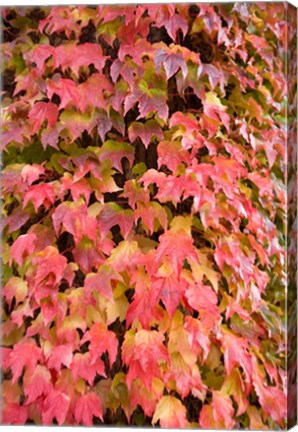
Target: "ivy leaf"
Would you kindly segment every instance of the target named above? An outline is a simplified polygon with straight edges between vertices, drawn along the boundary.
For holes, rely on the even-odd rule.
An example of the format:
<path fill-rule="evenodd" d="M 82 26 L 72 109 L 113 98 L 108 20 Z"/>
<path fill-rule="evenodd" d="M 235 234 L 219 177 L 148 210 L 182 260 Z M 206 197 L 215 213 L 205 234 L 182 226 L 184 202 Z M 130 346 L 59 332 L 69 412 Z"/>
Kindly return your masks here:
<path fill-rule="evenodd" d="M 58 391 L 53 389 L 44 400 L 42 410 L 42 420 L 44 425 L 51 425 L 55 417 L 60 427 L 64 423 L 70 406 L 70 397 L 63 392 Z"/>
<path fill-rule="evenodd" d="M 159 169 L 164 165 L 168 167 L 174 174 L 180 164 L 184 163 L 190 166 L 191 162 L 191 157 L 188 151 L 183 148 L 181 148 L 181 144 L 177 141 L 161 141 L 158 145 L 157 149 L 158 155 L 158 167 Z M 172 116 L 171 120 L 174 117 Z"/>
<path fill-rule="evenodd" d="M 238 405 L 237 416 L 244 414 L 247 410 L 249 403 L 247 399 L 247 392 L 240 372 L 238 368 L 234 368 L 230 375 L 227 376 L 221 389 L 222 393 L 227 393 L 229 396 L 233 396 Z"/>
<path fill-rule="evenodd" d="M 176 275 L 173 273 L 167 277 L 155 278 L 152 282 L 152 291 L 156 291 L 158 296 L 162 301 L 171 318 L 172 318 L 180 302 L 183 289 L 183 282 L 178 280 Z"/>
<path fill-rule="evenodd" d="M 130 162 L 130 165 L 132 165 L 134 158 L 134 147 L 128 143 L 122 142 L 118 142 L 111 140 L 109 140 L 104 142 L 104 143 L 100 149 L 99 154 L 99 160 L 102 161 L 108 159 L 112 161 L 112 164 L 118 171 L 123 172 L 123 167 L 122 169 L 121 162 L 124 157 Z"/>
<path fill-rule="evenodd" d="M 95 323 L 84 335 L 81 341 L 81 345 L 88 341 L 90 341 L 89 349 L 91 365 L 94 365 L 98 359 L 103 353 L 107 351 L 109 355 L 110 366 L 111 368 L 116 359 L 118 351 L 118 341 L 114 333 L 114 332 L 107 330 L 105 324 Z"/>
<path fill-rule="evenodd" d="M 3 408 L 2 413 L 1 422 L 2 424 L 13 425 L 24 425 L 26 422 L 28 418 L 28 408 L 27 406 L 23 406 L 16 403 L 6 403 Z"/>
<path fill-rule="evenodd" d="M 133 212 L 130 210 L 123 209 L 115 203 L 107 203 L 104 207 L 99 216 L 99 225 L 101 234 L 101 238 L 105 238 L 111 228 L 118 224 L 125 239 L 127 238 L 132 228 L 134 223 L 134 219 Z"/>
<path fill-rule="evenodd" d="M 144 123 L 138 122 L 132 122 L 128 129 L 128 133 L 130 141 L 132 142 L 136 140 L 138 136 L 142 141 L 147 149 L 150 143 L 154 136 L 155 136 L 161 139 L 163 138 L 163 133 L 161 128 L 158 123 L 154 120 L 149 120 Z"/>
<path fill-rule="evenodd" d="M 73 356 L 72 351 L 72 347 L 69 343 L 64 345 L 60 345 L 56 346 L 50 354 L 48 360 L 47 364 L 49 369 L 54 369 L 58 372 L 60 372 L 62 364 L 68 368 L 71 365 Z"/>
<path fill-rule="evenodd" d="M 139 405 L 141 406 L 146 416 L 152 417 L 156 409 L 157 402 L 162 398 L 163 393 L 164 385 L 161 380 L 155 379 L 152 382 L 152 388 L 149 393 L 144 385 L 141 380 L 136 379 L 133 384 L 131 389 L 131 393 L 130 402 L 132 410 L 133 410 Z"/>
<path fill-rule="evenodd" d="M 172 389 L 172 381 L 175 380 L 175 385 L 174 389 L 178 391 L 182 398 L 185 398 L 191 391 L 193 395 L 201 400 L 204 400 L 206 392 L 205 391 L 206 387 L 202 382 L 200 372 L 198 366 L 194 364 L 192 368 L 184 361 L 182 357 L 179 353 L 176 352 L 171 355 L 170 360 L 170 366 L 168 370 L 164 376 L 168 387 Z"/>
<path fill-rule="evenodd" d="M 88 294 L 94 290 L 98 291 L 109 300 L 114 304 L 113 291 L 111 281 L 113 280 L 122 281 L 122 277 L 114 270 L 110 266 L 103 264 L 99 269 L 97 273 L 90 273 L 86 276 L 85 283 L 85 289 Z"/>
<path fill-rule="evenodd" d="M 55 284 L 59 283 L 65 274 L 65 271 L 67 267 L 67 260 L 64 256 L 60 254 L 56 248 L 52 246 L 48 246 L 34 257 L 32 261 L 33 265 L 37 265 L 34 282 L 34 285 L 37 286 L 48 277 L 51 277 L 52 287 L 54 283 Z M 36 295 L 39 293 L 35 293 Z"/>
<path fill-rule="evenodd" d="M 139 203 L 137 204 L 137 208 L 134 213 L 136 223 L 140 217 L 141 221 L 148 227 L 150 233 L 154 233 L 155 224 L 154 226 L 155 221 L 159 221 L 158 222 L 165 231 L 168 225 L 168 221 L 167 214 L 165 210 L 159 203 L 155 202 L 149 202 L 146 206 Z"/>
<path fill-rule="evenodd" d="M 27 397 L 26 404 L 29 404 L 33 402 L 37 399 L 42 395 L 47 396 L 51 392 L 53 387 L 51 381 L 51 375 L 47 368 L 41 365 L 37 365 L 34 371 L 29 373 L 27 371 L 24 377 L 24 393 Z"/>
<path fill-rule="evenodd" d="M 55 57 L 55 49 L 52 45 L 46 44 L 42 44 L 35 46 L 33 50 L 26 53 L 25 58 L 25 59 L 30 61 L 36 64 L 37 69 L 41 71 L 42 72 L 44 72 L 45 68 L 45 63 L 47 59 L 51 56 Z"/>
<path fill-rule="evenodd" d="M 74 410 L 74 416 L 78 424 L 83 424 L 87 426 L 92 426 L 93 415 L 99 418 L 103 421 L 103 418 L 101 405 L 101 401 L 95 392 L 90 392 L 85 395 L 81 396 L 77 401 Z"/>
<path fill-rule="evenodd" d="M 40 206 L 43 205 L 47 209 L 55 203 L 56 197 L 55 191 L 53 185 L 49 183 L 41 183 L 36 185 L 31 185 L 27 190 L 24 195 L 23 208 L 25 208 L 30 200 L 33 204 L 36 214 Z"/>
<path fill-rule="evenodd" d="M 139 377 L 146 387 L 149 392 L 151 390 L 153 377 L 159 378 L 161 377 L 159 365 L 161 363 L 166 363 L 168 359 L 168 353 L 164 345 L 163 346 L 164 337 L 162 333 L 155 331 L 149 331 L 141 329 L 135 335 L 133 331 L 126 332 L 125 339 L 122 348 L 122 357 L 123 361 L 129 368 L 126 379 L 129 390 L 130 389 L 134 380 Z"/>
<path fill-rule="evenodd" d="M 220 100 L 214 92 L 207 92 L 204 99 L 203 100 L 204 111 L 205 115 L 211 119 L 215 120 L 218 125 L 220 121 L 224 124 L 224 125 L 229 132 L 230 116 L 226 113 L 227 107 L 222 104 Z"/>
<path fill-rule="evenodd" d="M 77 90 L 79 97 L 77 106 L 81 112 L 85 112 L 89 106 L 90 107 L 105 108 L 107 103 L 105 99 L 104 92 L 108 91 L 112 93 L 115 92 L 109 81 L 104 75 L 97 73 L 90 75 L 87 81 L 82 83 L 77 86 Z"/>
<path fill-rule="evenodd" d="M 170 230 L 162 234 L 159 238 L 159 244 L 156 253 L 156 262 L 162 262 L 165 257 L 168 257 L 175 273 L 178 277 L 181 271 L 184 264 L 185 259 L 189 258 L 190 259 L 198 260 L 191 236 L 182 231 L 181 232 L 177 232 Z"/>
<path fill-rule="evenodd" d="M 34 164 L 28 164 L 23 167 L 23 168 L 21 172 L 21 175 L 24 182 L 28 183 L 28 185 L 30 185 L 40 178 L 40 176 L 45 174 L 45 169 L 42 165 Z"/>
<path fill-rule="evenodd" d="M 270 386 L 266 385 L 266 381 L 265 372 L 258 363 L 255 357 L 253 355 L 253 384 L 260 403 L 265 413 L 270 416 L 276 423 L 282 427 L 284 427 L 284 423 L 287 416 L 287 397 L 285 393 L 282 389 L 277 386 Z"/>
<path fill-rule="evenodd" d="M 143 291 L 145 292 L 136 292 L 133 297 L 126 314 L 126 323 L 128 328 L 135 320 L 138 320 L 142 325 L 144 329 L 148 330 L 150 326 L 150 322 L 154 320 L 158 320 L 162 318 L 162 313 L 158 304 L 158 299 L 155 293 L 148 290 Z"/>
<path fill-rule="evenodd" d="M 55 93 L 60 97 L 60 102 L 59 109 L 62 109 L 68 106 L 80 106 L 80 94 L 76 84 L 73 80 L 59 77 L 56 81 L 52 80 L 48 80 L 47 85 L 47 96 L 51 99 Z"/>
<path fill-rule="evenodd" d="M 57 105 L 56 105 L 51 102 L 37 102 L 29 112 L 29 120 L 31 128 L 31 135 L 33 135 L 39 131 L 44 121 L 47 120 L 47 127 L 51 127 L 55 126 L 57 121 L 58 115 L 58 109 Z"/>
<path fill-rule="evenodd" d="M 84 273 L 90 273 L 94 267 L 98 267 L 105 262 L 104 252 L 109 255 L 111 250 L 113 247 L 112 243 L 109 239 L 105 239 L 101 244 L 100 250 L 95 246 L 93 241 L 85 237 L 83 237 L 79 244 L 72 250 L 73 255 L 75 259 L 76 263 L 78 263 L 80 267 Z"/>
<path fill-rule="evenodd" d="M 224 75 L 223 71 L 219 68 L 212 64 L 207 64 L 201 63 L 198 68 L 198 78 L 199 80 L 202 76 L 207 75 L 208 78 L 211 86 L 211 90 L 214 91 L 215 88 L 218 84 L 223 94 L 225 92 L 224 88 L 225 82 Z"/>
<path fill-rule="evenodd" d="M 205 327 L 211 330 L 213 330 L 220 324 L 221 318 L 217 304 L 218 300 L 216 293 L 208 286 L 201 283 L 197 283 L 195 284 L 191 284 L 187 289 L 185 295 L 190 306 L 200 313 L 200 320 Z"/>
<path fill-rule="evenodd" d="M 166 122 L 168 118 L 169 112 L 168 106 L 166 102 L 166 95 L 164 91 L 160 89 L 147 89 L 143 90 L 139 87 L 135 86 L 126 98 L 124 104 L 124 114 L 126 114 L 137 102 L 140 114 L 137 119 L 143 118 L 155 111 L 159 116 L 162 119 Z"/>
<path fill-rule="evenodd" d="M 244 371 L 245 377 L 245 381 L 249 390 L 251 387 L 253 370 L 252 365 L 252 357 L 249 351 L 248 344 L 247 340 L 243 338 L 236 335 L 229 331 L 222 330 L 223 332 L 222 345 L 223 343 L 224 352 L 225 366 L 229 375 L 237 364 L 240 364 Z"/>
<path fill-rule="evenodd" d="M 36 344 L 34 340 L 26 339 L 14 345 L 14 347 L 9 356 L 8 363 L 11 369 L 13 377 L 12 378 L 12 383 L 15 383 L 22 373 L 24 367 L 29 371 L 33 372 L 38 362 L 41 358 L 41 350 Z"/>
<path fill-rule="evenodd" d="M 73 357 L 73 359 L 70 367 L 74 381 L 77 381 L 79 377 L 82 378 L 88 382 L 90 386 L 93 386 L 94 380 L 97 373 L 103 377 L 106 377 L 105 370 L 105 366 L 101 358 L 97 359 L 95 363 L 91 364 L 90 354 L 91 353 L 87 352 L 83 354 L 77 352 Z"/>
<path fill-rule="evenodd" d="M 230 397 L 224 394 L 219 391 L 212 391 L 212 405 L 204 405 L 200 413 L 199 422 L 201 427 L 207 429 L 220 429 L 218 428 L 233 429 L 235 422 L 233 419 L 234 409 Z"/>
<path fill-rule="evenodd" d="M 176 41 L 176 34 L 178 30 L 181 30 L 184 36 L 185 36 L 188 30 L 188 24 L 185 18 L 176 12 L 174 5 L 168 4 L 166 5 L 158 5 L 157 11 L 155 9 L 155 13 L 157 12 L 156 21 L 156 25 L 159 27 L 164 25 L 168 33 L 174 42 Z M 151 9 L 152 13 L 153 11 L 152 7 Z"/>
<path fill-rule="evenodd" d="M 56 235 L 59 236 L 61 225 L 68 232 L 73 235 L 76 244 L 79 244 L 84 235 L 96 243 L 97 237 L 97 232 L 98 224 L 95 218 L 89 216 L 87 210 L 87 206 L 84 204 L 69 202 L 64 202 L 57 207 L 54 212 L 52 216 L 53 224 Z"/>
<path fill-rule="evenodd" d="M 16 305 L 16 306 L 23 302 L 26 298 L 28 293 L 28 283 L 22 279 L 18 277 L 13 277 L 8 280 L 8 281 L 4 286 L 2 289 L 2 294 L 9 306 L 10 308 L 11 306 L 12 301 L 15 297 Z"/>
<path fill-rule="evenodd" d="M 159 73 L 161 68 L 161 64 L 163 64 L 166 74 L 168 81 L 180 68 L 183 76 L 185 78 L 187 74 L 187 66 L 184 59 L 182 54 L 176 53 L 171 50 L 160 49 L 156 52 L 154 60 L 157 73 Z"/>
<path fill-rule="evenodd" d="M 35 245 L 36 235 L 33 233 L 30 233 L 19 236 L 13 244 L 10 251 L 10 266 L 12 262 L 13 259 L 20 267 L 23 263 L 23 261 L 26 257 L 31 255 L 35 249 Z"/>
<path fill-rule="evenodd" d="M 163 396 L 157 405 L 154 415 L 152 419 L 152 424 L 155 425 L 159 420 L 160 428 L 188 428 L 188 422 L 186 416 L 186 409 L 182 402 L 178 399 L 173 396 Z"/>
<path fill-rule="evenodd" d="M 105 64 L 107 57 L 103 55 L 101 46 L 98 44 L 90 43 L 86 43 L 77 45 L 70 43 L 71 44 L 61 45 L 57 47 L 54 53 L 54 58 L 55 68 L 62 67 L 64 72 L 66 68 L 70 68 L 77 76 L 80 67 L 85 67 L 93 64 L 96 69 L 101 72 Z"/>

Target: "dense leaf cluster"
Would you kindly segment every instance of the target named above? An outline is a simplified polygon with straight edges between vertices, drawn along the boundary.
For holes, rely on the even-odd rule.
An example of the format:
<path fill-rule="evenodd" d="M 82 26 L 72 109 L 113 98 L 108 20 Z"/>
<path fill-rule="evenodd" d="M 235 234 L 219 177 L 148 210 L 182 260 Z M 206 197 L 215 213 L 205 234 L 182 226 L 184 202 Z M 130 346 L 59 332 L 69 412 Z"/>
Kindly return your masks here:
<path fill-rule="evenodd" d="M 287 4 L 279 3 L 201 4 L 167 4 L 3 9 L 3 171 L 2 175 L 4 244 L 3 251 L 3 375 L 3 423 L 68 424 L 121 424 L 181 427 L 266 429 L 286 426 L 287 398 L 285 287 L 285 244 L 287 129 L 287 51 L 296 34 L 287 20 Z"/>

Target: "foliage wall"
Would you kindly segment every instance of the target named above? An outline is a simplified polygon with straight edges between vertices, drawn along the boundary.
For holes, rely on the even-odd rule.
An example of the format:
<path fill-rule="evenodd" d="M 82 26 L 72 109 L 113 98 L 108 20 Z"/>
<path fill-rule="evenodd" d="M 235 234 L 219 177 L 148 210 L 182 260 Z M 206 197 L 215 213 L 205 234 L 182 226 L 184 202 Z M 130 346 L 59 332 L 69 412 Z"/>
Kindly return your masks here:
<path fill-rule="evenodd" d="M 199 4 L 169 4 L 2 9 L 3 129 L 2 137 L 3 251 L 3 320 L 2 325 L 3 423 L 65 424 L 72 425 L 125 424 L 141 426 L 262 429 L 286 427 L 287 412 L 286 321 L 285 308 L 285 242 L 287 130 L 287 87 L 286 62 L 288 49 L 296 33 L 287 20 L 287 4 L 271 3 Z"/>

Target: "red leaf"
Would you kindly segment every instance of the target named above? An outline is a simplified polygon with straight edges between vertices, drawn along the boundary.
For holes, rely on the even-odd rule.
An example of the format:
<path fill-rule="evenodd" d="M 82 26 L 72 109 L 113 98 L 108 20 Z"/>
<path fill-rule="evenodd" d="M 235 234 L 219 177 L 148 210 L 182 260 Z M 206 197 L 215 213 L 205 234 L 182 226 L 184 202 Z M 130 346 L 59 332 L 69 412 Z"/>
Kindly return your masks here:
<path fill-rule="evenodd" d="M 116 225 L 120 225 L 119 226 L 123 235 L 124 239 L 126 239 L 131 231 L 134 223 L 134 216 L 132 210 L 125 210 L 116 204 L 112 203 L 107 203 L 104 207 L 99 216 L 99 225 L 101 234 L 101 238 L 106 237 L 111 228 Z"/>
<path fill-rule="evenodd" d="M 192 237 L 188 235 L 184 232 L 177 232 L 169 230 L 163 234 L 159 238 L 159 243 L 158 247 L 156 251 L 156 255 L 155 260 L 159 263 L 163 261 L 165 257 L 168 257 L 175 273 L 179 276 L 186 258 L 193 259 L 196 263 L 198 260 L 196 251 L 193 245 Z"/>
<path fill-rule="evenodd" d="M 146 205 L 148 204 L 150 200 L 149 191 L 145 191 L 134 179 L 132 180 L 127 180 L 124 185 L 123 190 L 124 188 L 124 192 L 120 195 L 126 198 L 128 198 L 128 202 L 131 208 L 135 209 L 136 207 L 136 203 L 139 202 Z"/>
<path fill-rule="evenodd" d="M 137 319 L 141 323 L 143 328 L 148 330 L 150 326 L 150 322 L 154 320 L 161 320 L 163 315 L 161 309 L 158 304 L 157 296 L 148 290 L 145 291 L 137 293 L 137 291 L 134 295 L 132 302 L 131 302 L 126 314 L 126 323 L 128 328 L 131 325 L 133 321 Z"/>
<path fill-rule="evenodd" d="M 179 353 L 175 353 L 171 355 L 171 359 L 169 368 L 164 375 L 164 379 L 167 384 L 171 389 L 173 379 L 175 382 L 175 386 L 177 390 L 183 399 L 191 392 L 194 396 L 202 400 L 204 400 L 206 392 L 205 390 L 206 388 L 202 381 L 199 369 L 197 365 L 193 365 L 191 368 L 183 359 Z"/>
<path fill-rule="evenodd" d="M 265 372 L 262 370 L 255 357 L 253 355 L 253 384 L 260 403 L 265 413 L 269 416 L 279 425 L 283 428 L 285 420 L 287 417 L 287 396 L 285 392 L 277 386 L 270 386 L 266 384 L 266 379 Z"/>
<path fill-rule="evenodd" d="M 218 68 L 212 64 L 209 64 L 201 63 L 198 68 L 198 78 L 199 80 L 202 76 L 207 75 L 208 78 L 211 85 L 212 92 L 219 83 L 220 88 L 223 94 L 225 92 L 224 88 L 225 84 L 224 74 L 222 69 Z"/>
<path fill-rule="evenodd" d="M 103 421 L 101 402 L 99 398 L 94 392 L 79 397 L 74 409 L 74 416 L 76 420 L 79 424 L 83 424 L 87 426 L 92 426 L 93 422 L 92 421 L 94 416 L 98 417 Z"/>
<path fill-rule="evenodd" d="M 55 81 L 49 80 L 47 84 L 47 95 L 50 100 L 55 93 L 60 97 L 61 101 L 60 102 L 59 109 L 64 108 L 69 105 L 75 106 L 79 106 L 81 98 L 80 94 L 75 82 L 72 80 L 59 77 L 59 79 Z"/>
<path fill-rule="evenodd" d="M 45 63 L 47 59 L 51 56 L 55 57 L 55 49 L 52 45 L 46 44 L 41 44 L 36 46 L 33 50 L 26 53 L 25 58 L 28 62 L 28 60 L 35 63 L 37 68 L 38 69 L 43 72 L 44 72 L 45 68 Z"/>
<path fill-rule="evenodd" d="M 73 355 L 72 351 L 72 347 L 69 343 L 65 345 L 60 345 L 56 346 L 50 354 L 48 360 L 47 365 L 49 369 L 54 369 L 58 372 L 60 372 L 62 365 L 66 366 L 66 368 L 70 368 L 69 367 L 72 362 Z"/>
<path fill-rule="evenodd" d="M 22 210 L 19 206 L 12 211 L 11 215 L 3 219 L 3 229 L 6 225 L 7 226 L 9 227 L 8 232 L 8 234 L 10 234 L 15 231 L 16 231 L 22 227 L 30 218 L 30 214 L 27 213 L 27 211 Z"/>
<path fill-rule="evenodd" d="M 101 376 L 106 378 L 105 369 L 105 365 L 101 359 L 97 359 L 95 363 L 91 364 L 90 356 L 89 352 L 82 354 L 80 353 L 76 353 L 73 358 L 72 363 L 70 368 L 75 382 L 77 381 L 79 377 L 85 379 L 91 387 L 93 385 L 96 374 L 102 375 Z"/>
<path fill-rule="evenodd" d="M 23 425 L 25 424 L 28 418 L 28 408 L 15 403 L 7 403 L 4 407 L 1 414 L 2 414 L 1 423 L 2 424 L 6 425 L 10 424 Z"/>
<path fill-rule="evenodd" d="M 167 214 L 165 210 L 159 203 L 155 202 L 150 202 L 145 205 L 138 203 L 136 211 L 134 213 L 135 219 L 135 223 L 140 218 L 144 224 L 148 227 L 150 233 L 153 233 L 155 230 L 155 226 L 154 224 L 156 220 L 159 224 L 165 231 L 168 225 L 168 221 Z"/>
<path fill-rule="evenodd" d="M 24 196 L 23 207 L 24 209 L 30 200 L 32 202 L 36 213 L 37 213 L 40 206 L 43 205 L 48 210 L 50 206 L 54 204 L 56 197 L 55 191 L 53 185 L 49 183 L 41 183 L 36 185 L 31 185 L 25 193 Z"/>
<path fill-rule="evenodd" d="M 202 358 L 204 363 L 207 358 L 210 350 L 209 328 L 205 329 L 200 320 L 194 318 L 188 315 L 185 319 L 185 323 L 184 327 L 189 334 L 189 343 L 192 348 L 195 352 L 203 350 L 203 355 Z"/>
<path fill-rule="evenodd" d="M 58 150 L 58 144 L 61 130 L 63 129 L 63 126 L 57 124 L 51 129 L 44 129 L 41 134 L 41 142 L 44 150 L 46 150 L 47 146 L 50 146 Z"/>
<path fill-rule="evenodd" d="M 112 280 L 123 281 L 122 277 L 109 266 L 107 265 L 102 265 L 99 269 L 97 273 L 91 273 L 87 275 L 85 281 L 85 286 L 84 284 L 85 289 L 88 294 L 93 291 L 98 291 L 109 300 L 114 303 L 113 292 L 111 282 Z"/>
<path fill-rule="evenodd" d="M 107 104 L 104 95 L 104 91 L 114 92 L 114 88 L 112 87 L 110 82 L 104 75 L 97 73 L 90 75 L 87 81 L 84 82 L 77 87 L 77 91 L 79 95 L 78 103 L 78 107 L 81 112 L 85 112 L 88 107 L 93 107 L 101 108 L 105 109 Z"/>
<path fill-rule="evenodd" d="M 152 280 L 152 291 L 156 291 L 158 296 L 162 301 L 165 307 L 171 318 L 172 318 L 180 302 L 181 297 L 181 293 L 185 287 L 182 281 L 178 281 L 177 277 L 174 273 L 167 277 L 163 277 L 156 279 Z"/>
<path fill-rule="evenodd" d="M 158 168 L 160 169 L 162 165 L 167 166 L 174 174 L 179 166 L 183 163 L 190 165 L 191 161 L 191 156 L 189 152 L 183 148 L 181 148 L 181 144 L 175 141 L 172 142 L 168 141 L 163 141 L 158 144 L 157 150 L 158 154 Z"/>
<path fill-rule="evenodd" d="M 43 403 L 42 414 L 42 420 L 44 425 L 51 425 L 53 422 L 54 417 L 60 426 L 64 423 L 70 406 L 70 400 L 69 396 L 64 393 L 57 390 L 52 390 L 49 394 L 45 399 Z"/>
<path fill-rule="evenodd" d="M 21 174 L 23 181 L 30 185 L 34 182 L 39 179 L 41 175 L 45 174 L 45 168 L 41 165 L 36 164 L 32 164 L 30 165 L 25 165 L 22 169 Z"/>
<path fill-rule="evenodd" d="M 35 341 L 28 339 L 24 339 L 24 340 L 16 344 L 13 349 L 10 353 L 8 362 L 12 371 L 12 383 L 15 383 L 22 373 L 24 367 L 29 371 L 33 372 L 37 364 L 41 357 L 41 352 L 40 348 L 36 345 Z"/>
<path fill-rule="evenodd" d="M 65 45 L 61 45 L 56 48 L 54 56 L 55 64 L 55 68 L 61 66 L 63 71 L 67 68 L 69 68 L 77 75 L 80 67 L 85 67 L 89 65 L 93 64 L 96 69 L 101 72 L 105 64 L 107 57 L 103 56 L 102 49 L 99 44 L 87 43 L 76 45 L 73 43 Z"/>
<path fill-rule="evenodd" d="M 160 73 L 161 65 L 163 63 L 166 74 L 168 81 L 180 68 L 183 76 L 185 78 L 188 72 L 186 63 L 184 59 L 182 54 L 175 53 L 170 49 L 164 50 L 166 49 L 161 49 L 157 51 L 154 60 L 155 66 L 157 73 Z"/>
<path fill-rule="evenodd" d="M 111 250 L 113 246 L 112 242 L 108 239 L 105 239 L 98 247 L 94 245 L 93 241 L 89 240 L 85 236 L 81 241 L 72 251 L 75 261 L 80 267 L 84 273 L 88 273 L 92 271 L 92 268 L 97 267 L 104 263 L 105 259 L 104 253 L 109 255 Z"/>
<path fill-rule="evenodd" d="M 74 10 L 67 7 L 57 6 L 51 8 L 49 15 L 45 18 L 39 21 L 38 28 L 39 32 L 43 32 L 46 26 L 48 34 L 56 32 L 65 32 L 66 36 L 70 38 L 72 32 L 77 29 L 76 19 L 75 17 Z M 80 26 L 77 27 L 80 29 Z"/>
<path fill-rule="evenodd" d="M 202 428 L 209 429 L 231 429 L 234 427 L 235 421 L 233 420 L 234 410 L 232 402 L 229 396 L 224 394 L 219 391 L 212 391 L 212 405 L 204 405 L 200 413 L 199 423 Z"/>
<path fill-rule="evenodd" d="M 24 263 L 23 262 L 26 257 L 31 255 L 35 249 L 35 245 L 36 235 L 33 233 L 29 233 L 20 236 L 16 239 L 11 248 L 10 253 L 10 266 L 12 262 L 12 260 L 15 260 L 18 265 L 20 266 Z"/>
<path fill-rule="evenodd" d="M 99 135 L 103 143 L 105 141 L 105 137 L 108 131 L 109 132 L 112 128 L 113 124 L 111 119 L 108 116 L 104 110 L 103 110 L 97 114 L 97 126 Z"/>
<path fill-rule="evenodd" d="M 59 254 L 57 249 L 52 246 L 47 246 L 44 250 L 34 257 L 33 262 L 32 260 L 33 265 L 37 265 L 37 269 L 35 275 L 34 282 L 34 286 L 38 286 L 46 278 L 50 278 L 52 284 L 51 289 L 53 285 L 59 283 L 63 277 L 66 269 L 67 259 L 63 256 Z M 35 295 L 38 296 L 39 292 L 35 292 Z"/>
<path fill-rule="evenodd" d="M 129 389 L 131 389 L 132 383 L 135 379 L 139 377 L 146 387 L 148 391 L 150 391 L 152 384 L 153 377 L 161 378 L 159 364 L 162 362 L 167 362 L 168 358 L 168 353 L 166 347 L 163 345 L 164 337 L 162 333 L 155 331 L 148 331 L 141 329 L 134 335 L 132 331 L 126 332 L 125 339 L 122 348 L 122 357 L 123 361 L 129 368 L 127 375 L 127 384 Z"/>
<path fill-rule="evenodd" d="M 224 354 L 225 366 L 228 374 L 230 374 L 234 368 L 239 364 L 243 369 L 248 390 L 251 388 L 253 370 L 252 365 L 252 357 L 250 353 L 247 340 L 232 333 L 228 331 L 222 330 L 223 333 L 222 342 L 224 349 Z"/>
<path fill-rule="evenodd" d="M 158 401 L 162 398 L 164 386 L 162 382 L 158 380 L 153 381 L 151 390 L 149 393 L 144 385 L 140 379 L 136 379 L 133 384 L 130 393 L 130 405 L 133 412 L 136 409 L 138 405 L 141 406 L 146 416 L 152 417 L 156 408 Z"/>
<path fill-rule="evenodd" d="M 147 149 L 150 143 L 150 142 L 153 138 L 155 136 L 161 139 L 163 138 L 163 133 L 161 128 L 155 120 L 149 120 L 144 123 L 136 122 L 132 122 L 128 129 L 128 132 L 129 138 L 131 142 L 135 141 L 138 137 L 141 139 Z"/>
<path fill-rule="evenodd" d="M 135 290 L 134 295 L 126 314 L 126 326 L 129 327 L 134 320 L 138 320 L 142 325 L 144 329 L 148 330 L 150 326 L 150 322 L 156 320 L 162 319 L 163 315 L 161 307 L 158 304 L 158 294 L 157 290 L 151 290 L 151 280 L 148 274 L 144 272 L 145 271 L 141 268 L 133 274 L 136 279 Z"/>
<path fill-rule="evenodd" d="M 90 330 L 86 332 L 81 341 L 82 346 L 86 341 L 90 341 L 89 349 L 90 355 L 91 365 L 94 365 L 95 363 L 102 354 L 107 351 L 109 355 L 110 366 L 111 368 L 116 359 L 118 352 L 118 341 L 116 337 L 114 332 L 108 330 L 104 324 L 97 323 L 92 326 Z"/>
<path fill-rule="evenodd" d="M 76 244 L 79 244 L 83 237 L 85 235 L 96 243 L 97 239 L 97 230 L 98 224 L 96 219 L 88 215 L 87 208 L 86 204 L 82 204 L 70 202 L 64 202 L 57 207 L 54 212 L 52 216 L 54 229 L 57 236 L 58 236 L 62 225 L 64 229 L 68 232 L 73 235 Z"/>
<path fill-rule="evenodd" d="M 162 119 L 166 122 L 168 118 L 169 111 L 166 99 L 166 94 L 162 90 L 156 89 L 149 89 L 145 94 L 139 87 L 135 86 L 128 96 L 126 98 L 124 104 L 124 114 L 126 114 L 137 102 L 140 114 L 137 119 L 143 118 L 152 112 L 156 112 L 159 116 Z"/>
<path fill-rule="evenodd" d="M 51 391 L 53 387 L 51 381 L 51 374 L 44 366 L 38 365 L 33 372 L 26 372 L 24 379 L 24 393 L 27 397 L 26 404 L 29 404 L 33 402 L 37 399 L 42 395 L 48 395 L 50 391 Z"/>
<path fill-rule="evenodd" d="M 81 179 L 77 181 L 73 180 L 73 179 L 69 173 L 65 173 L 62 179 L 61 180 L 62 185 L 61 186 L 61 193 L 65 193 L 65 191 L 70 190 L 71 192 L 72 197 L 74 201 L 79 201 L 80 197 L 83 196 L 85 200 L 86 204 L 88 204 L 92 190 L 88 182 L 85 178 L 81 178 Z"/>
<path fill-rule="evenodd" d="M 171 4 L 165 5 L 158 5 L 158 10 L 157 14 L 156 23 L 159 27 L 164 25 L 168 33 L 174 42 L 176 41 L 176 32 L 180 29 L 185 37 L 188 30 L 188 24 L 185 18 L 179 14 L 175 14 L 175 5 Z"/>
<path fill-rule="evenodd" d="M 185 294 L 189 304 L 192 308 L 199 312 L 200 316 L 200 320 L 203 326 L 210 330 L 215 330 L 218 326 L 221 320 L 221 316 L 219 310 L 217 306 L 218 298 L 216 294 L 210 286 L 205 285 L 201 283 L 197 283 L 189 286 Z"/>
<path fill-rule="evenodd" d="M 45 120 L 47 120 L 47 127 L 52 127 L 56 124 L 58 116 L 58 107 L 54 104 L 50 102 L 37 102 L 29 112 L 29 121 L 32 128 L 30 133 L 33 135 L 38 132 L 42 125 Z"/>

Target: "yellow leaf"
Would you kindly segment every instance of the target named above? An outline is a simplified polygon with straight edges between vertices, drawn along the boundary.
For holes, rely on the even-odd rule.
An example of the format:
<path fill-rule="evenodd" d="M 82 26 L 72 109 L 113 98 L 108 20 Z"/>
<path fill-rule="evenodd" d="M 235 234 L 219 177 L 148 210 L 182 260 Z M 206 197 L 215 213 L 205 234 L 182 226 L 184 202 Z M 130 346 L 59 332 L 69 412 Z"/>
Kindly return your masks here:
<path fill-rule="evenodd" d="M 155 425 L 159 421 L 161 428 L 184 428 L 188 426 L 188 422 L 186 418 L 186 409 L 180 400 L 172 396 L 163 396 L 157 405 L 152 421 L 152 424 Z"/>
<path fill-rule="evenodd" d="M 124 294 L 116 299 L 114 303 L 107 301 L 106 311 L 107 315 L 107 324 L 109 325 L 114 322 L 118 317 L 122 323 L 125 319 L 127 310 L 129 306 L 129 302 Z"/>
<path fill-rule="evenodd" d="M 174 217 L 171 223 L 171 231 L 175 232 L 179 232 L 183 231 L 187 233 L 189 235 L 191 235 L 191 233 L 192 217 L 190 216 L 177 216 L 175 217 Z"/>

